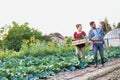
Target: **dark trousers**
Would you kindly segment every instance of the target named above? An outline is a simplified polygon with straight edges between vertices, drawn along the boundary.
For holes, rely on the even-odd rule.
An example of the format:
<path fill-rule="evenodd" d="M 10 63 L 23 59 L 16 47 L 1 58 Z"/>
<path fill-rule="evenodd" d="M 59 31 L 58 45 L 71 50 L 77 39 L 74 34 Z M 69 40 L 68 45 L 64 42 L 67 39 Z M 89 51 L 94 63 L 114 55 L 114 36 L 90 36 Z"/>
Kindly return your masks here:
<path fill-rule="evenodd" d="M 98 60 L 97 58 L 98 50 L 101 58 L 102 65 L 104 62 L 103 60 L 104 58 L 103 45 L 103 43 L 94 43 L 93 45 L 93 49 L 94 55 L 95 63 L 98 64 Z"/>

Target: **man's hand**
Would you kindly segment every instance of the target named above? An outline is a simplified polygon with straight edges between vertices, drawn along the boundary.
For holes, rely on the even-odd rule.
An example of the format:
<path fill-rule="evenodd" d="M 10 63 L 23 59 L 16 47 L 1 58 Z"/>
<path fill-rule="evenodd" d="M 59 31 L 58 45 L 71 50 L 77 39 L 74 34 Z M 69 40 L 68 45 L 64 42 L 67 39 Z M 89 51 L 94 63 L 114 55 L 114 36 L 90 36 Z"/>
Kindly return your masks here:
<path fill-rule="evenodd" d="M 99 41 L 103 40 L 103 38 L 98 38 L 98 42 Z"/>
<path fill-rule="evenodd" d="M 99 41 L 103 40 L 103 38 L 91 38 L 92 41 Z"/>

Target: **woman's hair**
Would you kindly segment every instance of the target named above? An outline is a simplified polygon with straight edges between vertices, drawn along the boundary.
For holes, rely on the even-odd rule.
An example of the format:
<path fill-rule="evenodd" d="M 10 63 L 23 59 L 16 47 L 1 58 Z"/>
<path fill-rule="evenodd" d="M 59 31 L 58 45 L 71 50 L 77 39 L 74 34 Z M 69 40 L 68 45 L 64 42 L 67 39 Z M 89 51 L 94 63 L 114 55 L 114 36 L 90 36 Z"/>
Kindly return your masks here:
<path fill-rule="evenodd" d="M 82 27 L 82 24 L 77 24 L 76 26 L 77 30 L 81 25 Z"/>
<path fill-rule="evenodd" d="M 107 27 L 104 21 L 102 21 L 100 22 L 102 29 L 103 27 L 104 32 L 107 32 Z"/>

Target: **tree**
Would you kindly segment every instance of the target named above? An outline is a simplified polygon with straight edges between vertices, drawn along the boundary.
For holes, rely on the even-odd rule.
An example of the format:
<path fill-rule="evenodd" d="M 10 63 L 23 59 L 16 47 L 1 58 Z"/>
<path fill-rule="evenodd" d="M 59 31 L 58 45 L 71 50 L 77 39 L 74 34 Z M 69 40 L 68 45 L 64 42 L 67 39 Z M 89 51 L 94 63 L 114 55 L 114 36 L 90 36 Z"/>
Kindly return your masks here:
<path fill-rule="evenodd" d="M 9 33 L 7 37 L 8 38 L 5 38 L 3 42 L 4 42 L 4 44 L 5 48 L 10 49 L 17 51 L 19 51 L 22 44 L 23 39 L 29 39 L 31 35 L 32 35 L 31 30 L 28 26 L 28 23 L 25 23 L 21 25 L 17 24 L 19 23 L 13 22 L 11 28 L 10 28 L 8 33 Z"/>
<path fill-rule="evenodd" d="M 3 42 L 5 43 L 3 44 L 5 48 L 10 49 L 17 51 L 19 51 L 23 42 L 24 39 L 30 39 L 31 36 L 34 36 L 36 38 L 41 39 L 42 35 L 42 32 L 40 32 L 36 30 L 32 29 L 28 27 L 28 23 L 26 21 L 24 24 L 20 25 L 18 23 L 14 22 L 13 21 L 11 28 L 9 30 L 7 38 L 5 38 Z"/>
<path fill-rule="evenodd" d="M 107 18 L 105 18 L 104 21 L 107 27 L 107 32 L 110 32 L 108 31 L 112 30 L 111 25 L 109 23 Z"/>
<path fill-rule="evenodd" d="M 115 23 L 112 23 L 114 24 L 112 25 L 114 30 L 116 27 Z"/>
<path fill-rule="evenodd" d="M 36 39 L 38 39 L 42 41 L 47 41 L 45 42 L 50 41 L 50 36 L 48 35 L 42 35 L 42 32 L 39 31 L 32 28 L 32 33 Z"/>
<path fill-rule="evenodd" d="M 31 31 L 32 31 L 32 35 L 37 39 L 44 40 L 42 34 L 43 33 L 39 31 L 32 28 Z"/>
<path fill-rule="evenodd" d="M 120 22 L 118 22 L 117 27 L 118 28 L 120 28 Z"/>
<path fill-rule="evenodd" d="M 47 41 L 45 42 L 51 41 L 50 36 L 48 35 L 44 35 L 42 36 L 43 40 Z"/>

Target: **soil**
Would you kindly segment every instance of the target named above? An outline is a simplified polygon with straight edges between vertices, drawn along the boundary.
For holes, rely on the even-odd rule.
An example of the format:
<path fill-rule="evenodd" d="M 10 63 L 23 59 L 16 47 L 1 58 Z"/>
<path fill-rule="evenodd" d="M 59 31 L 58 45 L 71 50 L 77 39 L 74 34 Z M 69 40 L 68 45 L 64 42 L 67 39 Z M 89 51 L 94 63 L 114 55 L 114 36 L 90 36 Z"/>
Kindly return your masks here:
<path fill-rule="evenodd" d="M 61 72 L 54 76 L 50 76 L 46 79 L 44 80 L 120 80 L 120 58 L 116 59 L 110 62 L 105 63 L 105 65 L 103 68 L 100 63 L 97 68 L 94 68 L 94 65 L 90 65 L 92 66 L 85 68 L 87 69 L 78 69 L 74 71 L 65 72 Z M 103 75 L 98 75 L 100 72 L 100 74 L 106 72 L 104 71 L 108 71 L 111 70 L 111 72 L 110 72 L 106 74 L 106 73 Z M 91 77 L 93 79 L 87 79 Z M 98 77 L 93 77 L 96 76 Z"/>
<path fill-rule="evenodd" d="M 100 77 L 95 79 L 96 80 L 120 80 L 120 69 L 116 70 L 110 73 Z"/>

